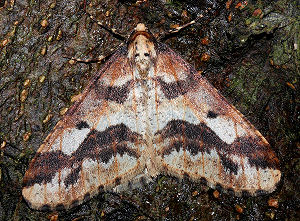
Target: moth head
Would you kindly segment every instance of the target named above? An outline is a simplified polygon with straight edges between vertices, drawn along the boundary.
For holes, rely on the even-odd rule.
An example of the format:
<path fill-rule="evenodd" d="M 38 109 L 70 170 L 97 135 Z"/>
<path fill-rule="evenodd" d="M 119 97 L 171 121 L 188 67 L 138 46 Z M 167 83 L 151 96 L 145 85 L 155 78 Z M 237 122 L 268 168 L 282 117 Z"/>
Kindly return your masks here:
<path fill-rule="evenodd" d="M 128 42 L 128 57 L 132 62 L 136 68 L 142 78 L 146 77 L 156 58 L 155 43 L 155 39 L 151 33 L 148 30 L 144 24 L 140 23 L 136 26 L 136 27 L 134 32 L 131 35 Z"/>
<path fill-rule="evenodd" d="M 141 23 L 137 24 L 137 25 L 135 29 L 135 31 L 140 32 L 148 30 L 146 29 L 148 28 L 144 25 L 146 24 Z"/>

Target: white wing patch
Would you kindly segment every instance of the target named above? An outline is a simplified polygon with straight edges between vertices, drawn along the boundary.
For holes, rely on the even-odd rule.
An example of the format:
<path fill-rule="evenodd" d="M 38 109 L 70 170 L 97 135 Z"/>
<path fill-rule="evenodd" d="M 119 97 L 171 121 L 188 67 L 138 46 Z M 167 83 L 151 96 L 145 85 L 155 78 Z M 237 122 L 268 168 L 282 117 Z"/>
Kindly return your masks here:
<path fill-rule="evenodd" d="M 69 130 L 65 130 L 64 133 L 61 138 L 62 142 L 62 144 L 61 151 L 66 154 L 69 155 L 70 155 L 75 151 L 77 150 L 79 146 L 84 140 L 87 136 L 90 131 L 90 129 L 86 128 L 79 130 L 75 128 L 73 128 Z"/>
<path fill-rule="evenodd" d="M 242 127 L 241 127 L 235 122 L 231 119 L 230 118 L 216 117 L 218 118 L 210 119 L 206 119 L 206 123 L 208 127 L 212 129 L 220 138 L 228 144 L 230 144 L 234 142 L 236 138 L 245 135 L 245 132 Z"/>

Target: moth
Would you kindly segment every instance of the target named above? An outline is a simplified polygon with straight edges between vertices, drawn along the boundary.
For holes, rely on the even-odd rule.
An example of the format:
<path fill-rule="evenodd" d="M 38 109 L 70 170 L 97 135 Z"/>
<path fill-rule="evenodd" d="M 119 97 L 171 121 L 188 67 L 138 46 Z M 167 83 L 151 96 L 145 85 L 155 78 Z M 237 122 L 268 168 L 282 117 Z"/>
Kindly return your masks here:
<path fill-rule="evenodd" d="M 160 174 L 166 174 L 180 178 L 187 177 L 194 181 L 205 180 L 210 187 L 220 186 L 238 195 L 248 193 L 254 196 L 261 193 L 269 193 L 273 191 L 281 178 L 278 159 L 267 141 L 241 113 L 234 107 L 199 73 L 166 45 L 157 41 L 144 25 L 140 22 L 132 33 L 126 46 L 120 47 L 90 81 L 77 100 L 57 124 L 41 145 L 24 176 L 22 194 L 30 207 L 39 210 L 59 210 L 71 208 L 89 199 L 102 190 L 118 191 L 133 187 L 141 180 L 150 180 Z"/>

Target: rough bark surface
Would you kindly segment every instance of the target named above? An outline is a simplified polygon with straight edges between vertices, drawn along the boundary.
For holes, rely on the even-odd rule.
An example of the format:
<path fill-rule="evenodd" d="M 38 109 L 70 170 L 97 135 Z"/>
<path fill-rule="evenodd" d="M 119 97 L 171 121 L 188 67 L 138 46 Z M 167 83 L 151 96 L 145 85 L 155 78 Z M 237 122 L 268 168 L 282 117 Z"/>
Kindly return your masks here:
<path fill-rule="evenodd" d="M 299 177 L 300 171 L 299 148 L 299 56 L 299 9 L 296 1 L 281 0 L 277 1 L 244 1 L 230 0 L 226 1 L 174 1 L 128 1 L 114 0 L 26 1 L 0 0 L 0 155 L 0 220 L 56 220 L 106 220 L 296 220 L 299 215 Z M 201 14 L 205 15 L 196 24 L 166 39 L 166 43 L 206 76 L 210 82 L 246 116 L 267 139 L 281 160 L 281 167 L 284 175 L 282 183 L 274 193 L 259 197 L 234 197 L 221 192 L 216 192 L 199 183 L 194 183 L 187 180 L 179 181 L 171 177 L 161 176 L 143 188 L 121 194 L 103 193 L 74 209 L 57 213 L 47 213 L 31 210 L 24 201 L 21 194 L 23 175 L 40 144 L 57 122 L 63 113 L 71 104 L 72 97 L 80 93 L 90 77 L 101 68 L 102 63 L 70 63 L 68 57 L 74 57 L 82 59 L 95 58 L 101 55 L 108 55 L 122 43 L 111 34 L 99 26 L 89 18 L 88 13 L 108 27 L 115 29 L 127 36 L 139 21 L 145 23 L 155 36 L 160 36 L 170 28 L 187 23 Z M 208 13 L 204 12 L 209 8 L 213 8 Z"/>

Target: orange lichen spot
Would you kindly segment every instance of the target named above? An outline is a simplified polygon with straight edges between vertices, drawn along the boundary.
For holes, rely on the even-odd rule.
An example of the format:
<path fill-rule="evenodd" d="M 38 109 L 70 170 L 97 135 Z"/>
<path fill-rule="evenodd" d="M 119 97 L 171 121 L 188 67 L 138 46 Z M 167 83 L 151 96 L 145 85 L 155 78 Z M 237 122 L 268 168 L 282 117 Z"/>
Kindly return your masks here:
<path fill-rule="evenodd" d="M 20 99 L 21 102 L 24 102 L 26 99 L 28 95 L 28 90 L 27 89 L 23 89 L 21 92 Z"/>
<path fill-rule="evenodd" d="M 278 199 L 270 198 L 268 201 L 268 205 L 271 207 L 278 208 L 279 206 Z"/>
<path fill-rule="evenodd" d="M 230 12 L 228 16 L 228 21 L 231 22 L 232 18 L 233 14 L 232 16 L 232 12 Z"/>
<path fill-rule="evenodd" d="M 47 51 L 47 47 L 45 45 L 41 50 L 40 54 L 43 56 L 45 55 Z"/>
<path fill-rule="evenodd" d="M 42 23 L 40 23 L 43 28 L 46 28 L 49 24 L 47 20 L 45 19 L 40 22 Z"/>
<path fill-rule="evenodd" d="M 68 108 L 66 107 L 62 108 L 60 111 L 60 115 L 63 115 L 67 112 Z"/>
<path fill-rule="evenodd" d="M 257 17 L 258 17 L 262 14 L 262 10 L 258 8 L 259 9 L 257 9 L 253 12 L 252 16 Z"/>
<path fill-rule="evenodd" d="M 232 3 L 232 0 L 228 0 L 226 3 L 226 9 L 229 9 Z"/>
<path fill-rule="evenodd" d="M 243 212 L 243 209 L 240 205 L 236 204 L 235 206 L 235 210 L 240 214 L 244 213 Z"/>
<path fill-rule="evenodd" d="M 60 30 L 59 29 L 56 39 L 57 40 L 59 41 L 62 37 L 62 31 Z"/>
<path fill-rule="evenodd" d="M 44 76 L 46 75 L 43 75 L 39 76 L 39 82 L 42 83 L 43 83 L 46 77 Z"/>
<path fill-rule="evenodd" d="M 58 215 L 55 211 L 54 213 L 49 214 L 48 219 L 51 221 L 57 221 L 58 219 Z"/>
<path fill-rule="evenodd" d="M 203 53 L 201 56 L 201 61 L 205 61 L 205 62 L 209 60 L 210 59 L 210 55 L 207 53 Z"/>
<path fill-rule="evenodd" d="M 8 39 L 4 39 L 1 43 L 1 44 L 3 47 L 7 45 L 9 42 L 9 40 Z"/>
<path fill-rule="evenodd" d="M 204 45 L 208 45 L 209 44 L 209 40 L 207 36 L 201 39 L 201 44 Z"/>
<path fill-rule="evenodd" d="M 231 81 L 228 76 L 226 78 L 225 76 L 224 83 L 226 86 L 227 87 L 229 87 L 231 83 Z"/>
<path fill-rule="evenodd" d="M 248 3 L 247 1 L 244 1 L 237 3 L 235 7 L 236 8 L 242 9 L 246 7 Z"/>
<path fill-rule="evenodd" d="M 294 90 L 296 90 L 295 86 L 291 83 L 290 82 L 286 82 L 287 85 Z"/>
<path fill-rule="evenodd" d="M 214 198 L 218 199 L 220 196 L 220 194 L 218 190 L 215 190 L 213 193 Z"/>
<path fill-rule="evenodd" d="M 29 86 L 31 82 L 30 79 L 26 79 L 23 83 L 24 88 L 25 87 L 28 87 Z"/>
<path fill-rule="evenodd" d="M 236 4 L 235 8 L 237 8 L 241 7 L 242 3 L 240 2 Z"/>
<path fill-rule="evenodd" d="M 23 136 L 23 141 L 26 141 L 24 142 L 28 141 L 31 135 L 31 132 L 26 132 Z"/>
<path fill-rule="evenodd" d="M 192 191 L 192 196 L 194 197 L 198 195 L 198 191 L 194 191 L 193 193 Z"/>
<path fill-rule="evenodd" d="M 48 114 L 43 121 L 44 124 L 48 122 L 53 116 L 52 114 Z"/>

